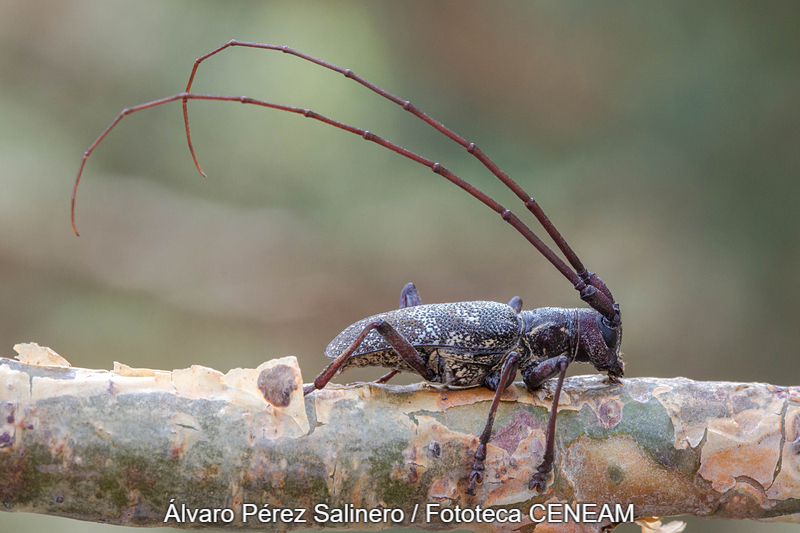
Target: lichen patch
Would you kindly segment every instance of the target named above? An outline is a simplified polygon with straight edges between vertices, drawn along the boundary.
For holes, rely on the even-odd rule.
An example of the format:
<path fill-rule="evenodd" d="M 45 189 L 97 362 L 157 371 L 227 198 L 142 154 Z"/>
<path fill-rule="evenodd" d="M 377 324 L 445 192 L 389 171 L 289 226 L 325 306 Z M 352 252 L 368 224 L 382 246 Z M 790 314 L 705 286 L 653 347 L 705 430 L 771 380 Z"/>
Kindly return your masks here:
<path fill-rule="evenodd" d="M 690 478 L 662 466 L 628 435 L 617 435 L 597 441 L 584 436 L 578 439 L 564 451 L 561 462 L 564 476 L 573 487 L 577 501 L 604 503 L 630 503 L 653 511 L 659 515 L 682 514 L 688 508 L 697 509 L 699 513 L 708 508 L 708 503 Z"/>

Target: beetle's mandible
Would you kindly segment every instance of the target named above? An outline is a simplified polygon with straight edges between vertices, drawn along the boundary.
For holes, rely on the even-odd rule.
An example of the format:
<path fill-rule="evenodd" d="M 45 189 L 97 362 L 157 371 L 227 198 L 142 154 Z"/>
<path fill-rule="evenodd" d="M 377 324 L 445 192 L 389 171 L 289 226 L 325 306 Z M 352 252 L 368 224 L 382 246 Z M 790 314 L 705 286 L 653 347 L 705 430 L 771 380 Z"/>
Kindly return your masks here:
<path fill-rule="evenodd" d="M 552 377 L 558 377 L 547 429 L 545 454 L 529 485 L 530 489 L 542 492 L 554 463 L 556 412 L 567 366 L 572 362 L 590 363 L 608 375 L 611 382 L 617 382 L 624 372 L 621 354 L 622 325 L 620 309 L 608 288 L 599 277 L 588 271 L 536 202 L 476 146 L 414 106 L 352 72 L 287 47 L 233 40 L 196 59 L 184 92 L 122 110 L 85 152 L 73 189 L 71 208 L 72 227 L 77 236 L 75 221 L 75 198 L 84 167 L 90 154 L 123 117 L 131 113 L 178 100 L 182 100 L 188 144 L 197 169 L 203 175 L 192 145 L 188 117 L 188 100 L 234 101 L 299 114 L 364 138 L 425 166 L 464 190 L 496 212 L 534 246 L 570 282 L 590 308 L 565 309 L 549 307 L 523 311 L 521 299 L 515 296 L 508 304 L 481 301 L 424 305 L 414 285 L 410 283 L 402 290 L 399 309 L 369 317 L 348 327 L 330 343 L 324 355 L 334 360 L 303 390 L 306 395 L 324 387 L 333 376 L 351 367 L 378 366 L 393 370 L 377 381 L 385 382 L 398 372 L 415 372 L 428 381 L 455 387 L 484 386 L 496 392 L 474 458 L 467 493 L 474 494 L 477 484 L 482 482 L 486 451 L 501 394 L 513 381 L 519 369 L 527 389 L 535 390 Z M 197 69 L 203 61 L 225 49 L 234 46 L 280 51 L 339 73 L 400 106 L 462 146 L 517 195 L 536 218 L 566 258 L 566 263 L 516 216 L 487 195 L 439 164 L 365 130 L 331 119 L 307 109 L 272 103 L 243 96 L 207 95 L 190 92 Z"/>

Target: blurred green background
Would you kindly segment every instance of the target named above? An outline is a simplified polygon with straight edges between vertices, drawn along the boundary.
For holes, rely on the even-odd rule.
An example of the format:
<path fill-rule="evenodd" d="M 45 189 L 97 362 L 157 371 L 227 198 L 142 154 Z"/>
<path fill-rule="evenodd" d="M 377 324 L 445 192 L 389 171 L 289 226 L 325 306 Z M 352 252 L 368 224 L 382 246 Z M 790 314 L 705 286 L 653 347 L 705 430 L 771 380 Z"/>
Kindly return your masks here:
<path fill-rule="evenodd" d="M 183 91 L 194 59 L 232 38 L 287 45 L 353 70 L 421 108 L 475 143 L 535 197 L 590 269 L 600 274 L 623 307 L 626 375 L 799 384 L 800 311 L 793 282 L 800 267 L 800 30 L 800 2 L 483 2 L 137 2 L 63 1 L 0 1 L 0 342 L 3 357 L 12 357 L 15 342 L 35 342 L 52 347 L 76 366 L 110 368 L 115 360 L 134 366 L 169 369 L 201 364 L 224 371 L 291 354 L 299 357 L 307 382 L 326 364 L 322 349 L 340 330 L 360 318 L 396 307 L 401 286 L 413 279 L 426 302 L 523 299 L 526 307 L 582 305 L 571 286 L 497 215 L 423 167 L 358 138 L 302 117 L 230 103 L 190 102 L 195 145 L 208 179 L 197 175 L 185 145 L 179 102 L 128 116 L 89 159 L 77 204 L 78 239 L 69 227 L 69 195 L 82 153 L 122 108 Z M 538 228 L 517 199 L 463 149 L 402 110 L 341 76 L 280 53 L 233 48 L 204 63 L 195 82 L 195 92 L 244 95 L 311 109 L 371 131 L 436 160 L 481 188 Z M 0 513 L 0 531 L 124 531 L 118 528 L 31 515 Z M 795 531 L 797 526 L 694 520 L 688 531 Z M 347 381 L 375 379 L 379 369 L 349 374 Z"/>

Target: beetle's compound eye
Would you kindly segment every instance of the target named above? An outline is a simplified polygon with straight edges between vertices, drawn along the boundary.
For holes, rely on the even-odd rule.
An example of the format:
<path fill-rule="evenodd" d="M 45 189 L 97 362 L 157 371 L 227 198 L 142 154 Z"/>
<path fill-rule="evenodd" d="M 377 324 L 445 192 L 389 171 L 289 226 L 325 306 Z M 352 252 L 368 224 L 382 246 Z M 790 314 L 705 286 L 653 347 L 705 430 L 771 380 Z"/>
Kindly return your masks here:
<path fill-rule="evenodd" d="M 617 328 L 614 328 L 606 318 L 598 314 L 597 319 L 598 325 L 602 336 L 608 348 L 612 349 L 616 348 L 618 341 L 618 333 Z"/>

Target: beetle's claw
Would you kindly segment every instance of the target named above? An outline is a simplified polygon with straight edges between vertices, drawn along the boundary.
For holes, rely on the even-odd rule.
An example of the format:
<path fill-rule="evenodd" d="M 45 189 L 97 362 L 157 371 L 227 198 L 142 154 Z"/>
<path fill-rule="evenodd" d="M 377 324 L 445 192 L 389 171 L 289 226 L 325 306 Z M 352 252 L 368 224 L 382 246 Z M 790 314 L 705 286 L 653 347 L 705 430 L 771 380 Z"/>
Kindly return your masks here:
<path fill-rule="evenodd" d="M 475 495 L 476 483 L 482 483 L 482 473 L 474 469 L 470 477 L 470 484 L 466 490 L 466 494 L 473 496 Z"/>
<path fill-rule="evenodd" d="M 544 490 L 545 486 L 545 475 L 538 471 L 533 477 L 529 484 L 529 489 L 540 493 Z"/>

